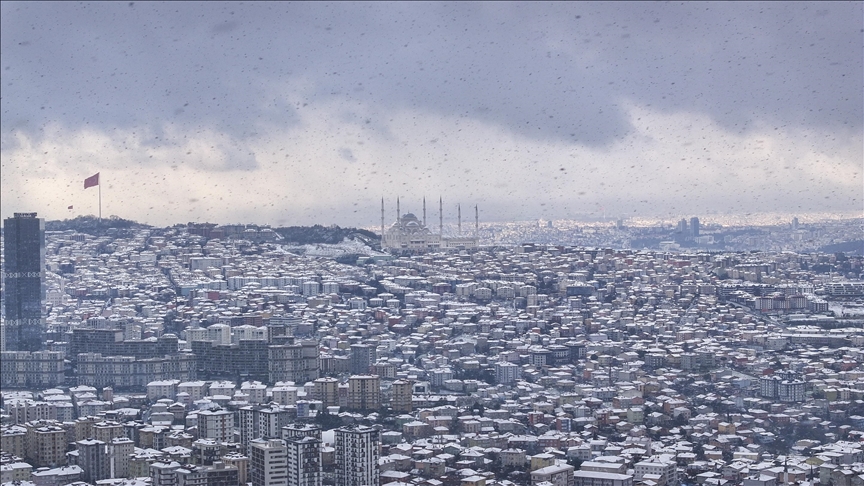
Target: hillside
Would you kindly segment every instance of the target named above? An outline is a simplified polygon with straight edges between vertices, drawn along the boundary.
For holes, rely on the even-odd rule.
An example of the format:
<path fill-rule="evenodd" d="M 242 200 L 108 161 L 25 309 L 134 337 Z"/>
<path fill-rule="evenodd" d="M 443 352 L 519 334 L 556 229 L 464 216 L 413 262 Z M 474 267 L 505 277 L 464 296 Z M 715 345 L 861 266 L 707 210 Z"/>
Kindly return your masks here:
<path fill-rule="evenodd" d="M 113 215 L 100 221 L 97 217 L 90 215 L 85 216 L 79 216 L 73 219 L 57 220 L 50 220 L 45 222 L 45 227 L 46 231 L 62 231 L 73 230 L 79 232 L 98 236 L 106 234 L 110 231 L 112 233 L 128 230 L 135 228 L 145 228 L 149 226 L 131 220 L 127 220 Z"/>
<path fill-rule="evenodd" d="M 275 228 L 274 230 L 285 239 L 285 243 L 292 243 L 301 245 L 318 243 L 335 244 L 342 242 L 346 238 L 357 238 L 372 246 L 380 244 L 380 237 L 371 231 L 355 228 L 342 228 L 338 226 L 329 226 L 315 225 L 313 226 L 294 226 Z"/>

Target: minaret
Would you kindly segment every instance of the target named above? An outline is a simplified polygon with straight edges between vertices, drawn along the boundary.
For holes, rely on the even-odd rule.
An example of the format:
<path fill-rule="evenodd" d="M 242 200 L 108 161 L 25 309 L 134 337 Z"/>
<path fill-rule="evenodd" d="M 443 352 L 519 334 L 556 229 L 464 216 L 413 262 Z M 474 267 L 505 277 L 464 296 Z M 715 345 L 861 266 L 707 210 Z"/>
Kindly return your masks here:
<path fill-rule="evenodd" d="M 475 239 L 478 237 L 479 231 L 479 210 L 477 205 L 475 205 L 475 231 L 474 235 Z"/>
<path fill-rule="evenodd" d="M 441 197 L 439 195 L 439 234 L 443 239 L 443 201 Z"/>
<path fill-rule="evenodd" d="M 423 198 L 423 223 L 425 229 L 427 223 L 426 216 L 426 206 L 425 195 Z"/>
<path fill-rule="evenodd" d="M 461 236 L 461 204 L 457 204 L 458 224 L 458 235 Z"/>
<path fill-rule="evenodd" d="M 384 199 L 382 196 L 381 203 L 381 244 L 382 248 L 384 247 L 385 239 L 385 212 Z"/>
<path fill-rule="evenodd" d="M 400 201 L 398 195 L 397 197 L 397 215 L 396 222 L 399 223 L 401 218 L 400 207 Z"/>

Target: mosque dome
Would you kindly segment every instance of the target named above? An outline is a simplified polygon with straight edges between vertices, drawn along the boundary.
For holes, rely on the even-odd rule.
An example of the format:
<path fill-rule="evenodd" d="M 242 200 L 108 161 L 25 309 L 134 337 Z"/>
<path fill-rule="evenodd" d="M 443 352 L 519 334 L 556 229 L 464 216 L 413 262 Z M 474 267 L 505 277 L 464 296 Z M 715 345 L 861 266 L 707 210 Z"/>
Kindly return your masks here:
<path fill-rule="evenodd" d="M 416 215 L 410 212 L 401 215 L 399 208 L 399 200 L 397 197 L 396 211 L 397 219 L 385 231 L 384 216 L 384 202 L 382 198 L 382 219 L 381 223 L 382 235 L 382 248 L 405 252 L 437 250 L 443 248 L 472 248 L 476 247 L 476 233 L 474 238 L 469 237 L 443 238 L 442 234 L 443 229 L 443 205 L 439 199 L 439 223 L 442 229 L 438 234 L 434 234 L 426 225 L 426 211 L 425 198 L 423 204 L 423 220 L 419 219 Z M 461 209 L 459 210 L 460 222 L 459 227 L 461 236 Z"/>

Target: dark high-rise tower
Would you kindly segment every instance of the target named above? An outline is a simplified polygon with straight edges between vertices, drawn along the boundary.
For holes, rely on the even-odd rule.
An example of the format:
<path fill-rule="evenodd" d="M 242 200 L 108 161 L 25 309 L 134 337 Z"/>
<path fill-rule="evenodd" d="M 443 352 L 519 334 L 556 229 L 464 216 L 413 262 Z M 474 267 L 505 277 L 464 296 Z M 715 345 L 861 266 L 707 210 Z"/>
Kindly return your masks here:
<path fill-rule="evenodd" d="M 14 217 L 5 219 L 3 240 L 5 261 L 3 270 L 5 290 L 5 310 L 4 331 L 5 349 L 12 351 L 38 351 L 42 349 L 44 338 L 44 332 L 41 314 L 41 308 L 44 297 L 43 281 L 45 264 L 45 245 L 44 220 L 37 218 L 35 213 L 15 213 Z"/>
<path fill-rule="evenodd" d="M 370 373 L 372 365 L 375 363 L 376 357 L 376 348 L 370 345 L 358 344 L 354 344 L 350 346 L 350 355 L 349 370 L 351 374 L 358 375 L 365 375 Z"/>

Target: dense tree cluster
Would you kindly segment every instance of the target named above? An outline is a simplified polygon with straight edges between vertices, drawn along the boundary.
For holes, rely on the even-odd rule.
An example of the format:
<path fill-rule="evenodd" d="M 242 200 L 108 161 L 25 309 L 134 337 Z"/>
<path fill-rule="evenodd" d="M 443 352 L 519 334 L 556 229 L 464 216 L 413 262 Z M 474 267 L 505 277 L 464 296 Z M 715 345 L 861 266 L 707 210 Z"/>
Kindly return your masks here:
<path fill-rule="evenodd" d="M 315 225 L 313 226 L 293 226 L 276 228 L 275 231 L 283 237 L 288 242 L 300 244 L 315 244 L 319 243 L 330 244 L 336 244 L 341 242 L 346 238 L 355 238 L 359 237 L 368 243 L 377 243 L 380 237 L 371 231 L 355 228 L 342 228 L 338 226 L 331 226 Z"/>
<path fill-rule="evenodd" d="M 63 231 L 72 230 L 83 233 L 99 236 L 110 233 L 117 235 L 117 231 L 146 227 L 149 226 L 130 220 L 124 219 L 114 215 L 101 219 L 92 215 L 80 216 L 73 219 L 55 220 L 45 222 L 45 229 L 48 231 Z"/>

